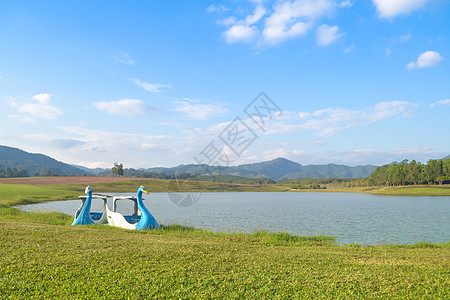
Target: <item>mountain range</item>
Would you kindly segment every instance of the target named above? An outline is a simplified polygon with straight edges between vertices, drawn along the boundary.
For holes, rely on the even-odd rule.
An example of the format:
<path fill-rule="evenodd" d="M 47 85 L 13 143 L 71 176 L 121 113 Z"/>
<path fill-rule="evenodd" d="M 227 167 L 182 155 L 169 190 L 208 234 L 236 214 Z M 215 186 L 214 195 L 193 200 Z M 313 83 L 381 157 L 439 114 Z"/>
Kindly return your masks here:
<path fill-rule="evenodd" d="M 29 176 L 33 176 L 37 175 L 41 176 L 46 174 L 49 175 L 88 175 L 88 173 L 76 167 L 63 163 L 43 154 L 33 153 L 26 152 L 20 149 L 6 146 L 0 146 L 0 169 L 6 169 L 6 167 L 26 170 Z"/>
<path fill-rule="evenodd" d="M 378 167 L 374 165 L 356 166 L 350 166 L 334 164 L 316 165 L 302 165 L 284 158 L 278 158 L 273 160 L 258 163 L 244 164 L 236 166 L 228 166 L 214 167 L 206 165 L 191 164 L 168 168 L 160 167 L 148 168 L 136 170 L 132 169 L 125 169 L 125 175 L 127 174 L 127 170 L 136 172 L 155 173 L 161 173 L 175 176 L 188 173 L 192 175 L 218 174 L 223 175 L 231 175 L 252 178 L 269 178 L 277 180 L 285 178 L 289 179 L 312 178 L 362 178 L 369 177 L 372 172 Z M 54 175 L 71 175 L 112 176 L 111 169 L 100 169 L 102 168 L 91 169 L 80 166 L 66 164 L 43 154 L 28 153 L 20 149 L 0 145 L 0 168 L 4 169 L 7 167 L 27 170 L 30 176 L 38 175 L 42 175 L 49 172 Z M 444 158 L 449 159 L 450 155 Z"/>
<path fill-rule="evenodd" d="M 146 172 L 163 173 L 173 175 L 188 173 L 195 175 L 213 174 L 230 175 L 252 178 L 270 178 L 278 180 L 284 178 L 288 179 L 307 178 L 364 178 L 369 176 L 378 167 L 373 165 L 349 167 L 349 166 L 333 164 L 321 165 L 308 165 L 304 166 L 300 164 L 284 158 L 278 158 L 273 160 L 257 163 L 239 165 L 226 167 L 227 166 L 216 167 L 205 165 L 197 165 L 193 164 L 187 165 L 182 165 L 170 168 L 159 168 L 140 169 Z"/>

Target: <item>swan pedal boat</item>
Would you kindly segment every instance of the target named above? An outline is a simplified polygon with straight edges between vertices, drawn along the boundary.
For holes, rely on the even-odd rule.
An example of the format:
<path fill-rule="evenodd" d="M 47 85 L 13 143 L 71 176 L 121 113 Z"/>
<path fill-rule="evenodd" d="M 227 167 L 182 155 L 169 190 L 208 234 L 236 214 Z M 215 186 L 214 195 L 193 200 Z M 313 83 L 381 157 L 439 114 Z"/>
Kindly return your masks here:
<path fill-rule="evenodd" d="M 80 208 L 75 212 L 73 225 L 77 225 L 106 224 L 107 222 L 107 214 L 106 210 L 107 206 L 107 197 L 100 195 L 93 195 L 91 187 L 87 186 L 85 190 L 86 196 L 78 196 L 82 201 Z M 103 200 L 104 204 L 104 208 L 103 212 L 91 212 L 91 205 L 93 199 L 99 199 Z"/>
<path fill-rule="evenodd" d="M 105 206 L 107 217 L 107 221 L 109 225 L 132 230 L 138 230 L 159 229 L 161 228 L 159 224 L 145 206 L 142 199 L 142 192 L 149 194 L 149 193 L 145 187 L 142 186 L 138 189 L 136 197 L 126 196 L 119 196 L 113 197 L 113 208 L 112 212 L 107 206 Z M 117 200 L 130 200 L 134 202 L 134 213 L 131 215 L 123 215 L 116 211 L 117 207 Z"/>

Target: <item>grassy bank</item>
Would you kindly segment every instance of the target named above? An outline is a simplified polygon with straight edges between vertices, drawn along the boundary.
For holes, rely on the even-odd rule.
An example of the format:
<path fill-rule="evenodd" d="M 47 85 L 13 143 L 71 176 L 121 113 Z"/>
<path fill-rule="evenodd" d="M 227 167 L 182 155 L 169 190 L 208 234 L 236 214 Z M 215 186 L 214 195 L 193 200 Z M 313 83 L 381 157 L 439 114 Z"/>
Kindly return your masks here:
<path fill-rule="evenodd" d="M 104 226 L 68 226 L 73 218 L 59 214 L 35 214 L 22 212 L 12 208 L 2 207 L 0 213 L 0 295 L 4 298 L 57 298 L 61 299 L 98 298 L 114 299 L 121 298 L 157 298 L 162 299 L 185 298 L 331 298 L 447 298 L 450 294 L 450 244 L 435 245 L 424 243 L 412 246 L 385 246 L 365 247 L 353 245 L 343 246 L 334 245 L 331 237 L 300 237 L 262 232 L 251 234 L 214 233 L 181 226 L 168 226 L 159 231 L 135 232 Z"/>
<path fill-rule="evenodd" d="M 450 185 L 435 185 L 431 186 L 425 185 L 418 186 L 409 186 L 387 187 L 370 190 L 369 188 L 368 192 L 376 194 L 395 195 L 399 195 L 422 196 L 450 196 Z"/>
<path fill-rule="evenodd" d="M 286 187 L 270 185 L 254 185 L 232 184 L 210 182 L 188 181 L 165 180 L 157 179 L 143 179 L 141 180 L 134 180 L 118 182 L 104 183 L 95 183 L 90 185 L 95 193 L 122 192 L 136 192 L 140 185 L 144 185 L 150 192 L 248 192 L 280 192 L 289 190 Z M 0 205 L 11 205 L 28 204 L 49 201 L 74 199 L 83 194 L 86 184 L 54 185 L 41 185 L 0 183 Z"/>
<path fill-rule="evenodd" d="M 450 243 L 440 244 L 423 243 L 405 246 L 387 245 L 382 246 L 334 245 L 334 238 L 321 236 L 303 237 L 280 233 L 257 232 L 252 234 L 232 233 L 215 233 L 177 225 L 163 226 L 163 230 L 142 232 L 133 232 L 107 226 L 70 226 L 73 217 L 58 213 L 29 213 L 18 210 L 10 205 L 75 198 L 83 192 L 85 185 L 42 185 L 0 184 L 0 298 L 57 298 L 61 299 L 100 298 L 112 299 L 123 298 L 158 298 L 162 299 L 183 298 L 387 298 L 448 298 L 450 294 Z M 93 185 L 95 192 L 134 192 L 139 184 L 143 184 L 153 191 L 192 191 L 195 187 L 184 184 L 168 187 L 168 182 L 159 180 L 145 180 L 110 184 L 103 183 Z M 236 187 L 210 183 L 201 186 L 202 191 L 225 191 Z M 239 186 L 244 191 L 254 191 L 259 187 Z"/>
<path fill-rule="evenodd" d="M 0 206 L 5 206 L 27 204 L 37 203 L 47 201 L 75 199 L 84 191 L 81 186 L 63 186 L 41 185 L 6 184 L 0 183 Z"/>

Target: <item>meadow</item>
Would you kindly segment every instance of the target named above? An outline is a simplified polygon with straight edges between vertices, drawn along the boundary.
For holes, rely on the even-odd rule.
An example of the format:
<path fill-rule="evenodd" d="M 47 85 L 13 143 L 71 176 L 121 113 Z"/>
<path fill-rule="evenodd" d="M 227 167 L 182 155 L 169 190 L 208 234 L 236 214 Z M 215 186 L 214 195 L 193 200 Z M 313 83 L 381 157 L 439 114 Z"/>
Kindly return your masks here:
<path fill-rule="evenodd" d="M 19 204 L 68 199 L 74 199 L 84 191 L 85 185 L 26 185 L 1 183 L 0 188 L 0 294 L 2 299 L 57 298 L 72 299 L 87 298 L 124 299 L 221 298 L 322 298 L 326 299 L 347 298 L 386 298 L 445 299 L 450 296 L 450 242 L 442 244 L 388 245 L 371 246 L 349 245 L 334 245 L 334 237 L 318 236 L 301 237 L 283 233 L 255 232 L 251 234 L 235 233 L 215 233 L 167 223 L 162 230 L 141 232 L 136 232 L 105 226 L 70 226 L 73 217 L 58 213 L 27 213 L 12 207 Z M 132 182 L 100 183 L 92 185 L 96 192 L 134 191 L 142 183 L 152 191 L 167 191 L 167 181 L 133 181 Z M 205 190 L 235 189 L 231 186 L 221 187 L 211 182 Z M 193 186 L 181 185 L 171 186 L 175 191 L 192 190 Z M 259 187 L 240 186 L 240 189 L 254 190 Z"/>

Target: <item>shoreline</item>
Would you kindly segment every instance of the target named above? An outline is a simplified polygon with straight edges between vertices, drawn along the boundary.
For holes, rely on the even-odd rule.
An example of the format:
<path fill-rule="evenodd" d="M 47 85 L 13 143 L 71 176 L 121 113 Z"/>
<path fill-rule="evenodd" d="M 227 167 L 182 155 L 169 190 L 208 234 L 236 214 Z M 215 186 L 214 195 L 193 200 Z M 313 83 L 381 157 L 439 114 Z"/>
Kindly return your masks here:
<path fill-rule="evenodd" d="M 420 196 L 450 196 L 450 184 L 436 185 L 414 185 L 400 186 L 378 187 L 373 186 L 357 187 L 328 188 L 314 189 L 293 189 L 290 185 L 284 184 L 268 184 L 256 185 L 188 180 L 158 179 L 119 177 L 93 177 L 38 177 L 16 178 L 0 178 L 0 185 L 11 185 L 41 187 L 44 189 L 52 187 L 56 190 L 74 192 L 79 189 L 79 193 L 84 189 L 85 185 L 90 185 L 98 192 L 133 192 L 137 186 L 142 185 L 146 186 L 150 191 L 157 192 L 181 193 L 187 192 L 283 192 L 344 193 L 365 193 L 377 195 Z"/>

